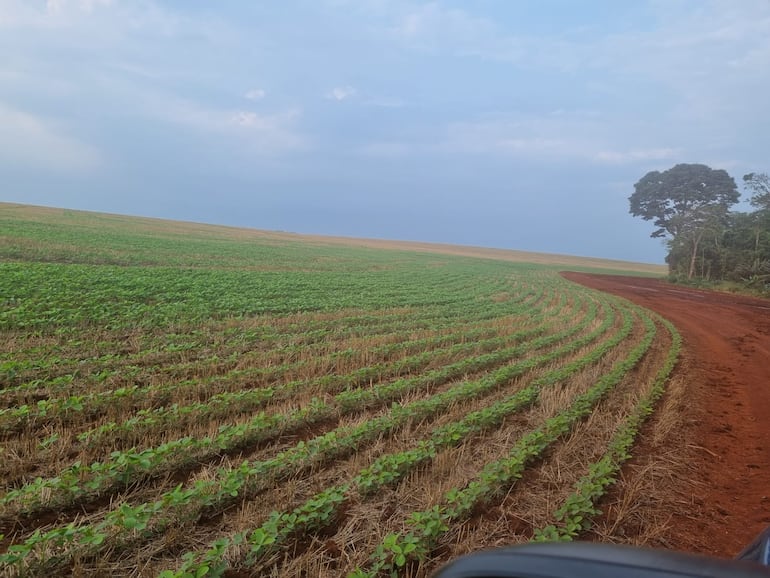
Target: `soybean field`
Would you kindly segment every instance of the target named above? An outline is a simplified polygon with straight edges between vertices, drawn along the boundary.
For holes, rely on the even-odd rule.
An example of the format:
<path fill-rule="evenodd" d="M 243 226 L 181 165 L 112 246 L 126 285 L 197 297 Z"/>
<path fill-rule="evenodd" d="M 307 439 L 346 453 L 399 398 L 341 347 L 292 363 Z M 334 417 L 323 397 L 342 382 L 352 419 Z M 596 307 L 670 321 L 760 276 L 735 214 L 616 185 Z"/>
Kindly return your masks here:
<path fill-rule="evenodd" d="M 635 453 L 642 432 L 650 430 L 681 346 L 677 330 L 660 316 L 624 300 L 563 280 L 556 265 L 329 242 L 324 239 L 0 204 L 0 573 L 11 576 L 76 575 L 191 577 L 212 576 L 425 576 L 453 557 L 479 549 L 536 540 L 578 540 L 603 523 L 605 538 L 624 541 L 619 524 L 607 524 L 607 496 L 622 500 L 621 468 Z"/>

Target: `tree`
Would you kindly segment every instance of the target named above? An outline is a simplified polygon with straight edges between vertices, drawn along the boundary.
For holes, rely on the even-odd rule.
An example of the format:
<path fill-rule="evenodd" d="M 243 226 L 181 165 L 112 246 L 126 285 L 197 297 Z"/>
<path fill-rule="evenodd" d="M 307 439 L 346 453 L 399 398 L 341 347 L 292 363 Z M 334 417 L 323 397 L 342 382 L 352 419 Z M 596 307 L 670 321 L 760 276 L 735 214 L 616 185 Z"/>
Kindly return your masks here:
<path fill-rule="evenodd" d="M 650 171 L 634 185 L 635 191 L 629 198 L 631 214 L 653 222 L 657 229 L 650 235 L 654 238 L 668 237 L 671 251 L 667 259 L 672 270 L 676 268 L 680 256 L 687 256 L 687 278 L 692 278 L 700 245 L 705 235 L 716 235 L 726 219 L 729 207 L 738 201 L 739 193 L 734 179 L 724 170 L 716 170 L 702 164 L 679 164 L 663 172 Z"/>
<path fill-rule="evenodd" d="M 749 221 L 754 240 L 752 268 L 752 274 L 756 275 L 767 261 L 768 253 L 764 240 L 770 235 L 770 176 L 766 173 L 750 173 L 743 176 L 744 185 L 752 194 L 750 201 L 751 205 L 756 209 L 750 216 Z"/>
<path fill-rule="evenodd" d="M 770 176 L 765 173 L 750 173 L 743 176 L 744 184 L 753 194 L 750 200 L 751 204 L 759 210 L 770 211 Z"/>
<path fill-rule="evenodd" d="M 770 228 L 762 211 L 755 211 L 750 213 L 736 212 L 730 214 L 730 221 L 724 239 L 725 247 L 729 255 L 722 277 L 737 281 L 751 282 L 760 276 L 766 277 L 770 263 Z"/>

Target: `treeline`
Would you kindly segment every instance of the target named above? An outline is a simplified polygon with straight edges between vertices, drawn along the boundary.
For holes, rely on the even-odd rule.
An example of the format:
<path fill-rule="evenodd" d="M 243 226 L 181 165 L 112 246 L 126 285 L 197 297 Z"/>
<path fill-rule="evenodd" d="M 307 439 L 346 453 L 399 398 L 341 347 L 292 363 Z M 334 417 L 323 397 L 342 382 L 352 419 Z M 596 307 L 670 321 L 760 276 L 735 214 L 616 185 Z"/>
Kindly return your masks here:
<path fill-rule="evenodd" d="M 658 228 L 650 236 L 665 238 L 669 251 L 666 258 L 672 278 L 679 280 L 734 281 L 762 291 L 770 289 L 770 177 L 765 173 L 750 173 L 743 176 L 743 187 L 750 197 L 751 210 L 747 212 L 731 210 L 741 197 L 734 179 L 724 170 L 715 170 L 701 164 L 681 164 L 663 172 L 653 171 L 644 176 L 635 186 L 635 193 L 629 197 L 631 214 L 653 221 Z"/>

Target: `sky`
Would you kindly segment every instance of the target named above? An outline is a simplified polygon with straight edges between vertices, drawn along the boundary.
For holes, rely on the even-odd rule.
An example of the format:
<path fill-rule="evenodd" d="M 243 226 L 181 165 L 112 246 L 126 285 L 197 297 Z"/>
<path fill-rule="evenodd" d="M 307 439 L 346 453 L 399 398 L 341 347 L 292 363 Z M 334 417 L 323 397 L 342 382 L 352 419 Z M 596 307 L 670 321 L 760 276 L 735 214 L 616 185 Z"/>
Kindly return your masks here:
<path fill-rule="evenodd" d="M 211 0 L 0 0 L 0 174 L 4 201 L 317 234 L 440 242 L 662 263 L 666 250 L 661 240 L 649 238 L 653 225 L 629 215 L 628 199 L 635 183 L 650 170 L 664 170 L 684 161 L 727 170 L 739 182 L 746 172 L 770 172 L 770 0 L 585 0 L 478 0 L 474 1 L 356 0 L 215 1 Z"/>

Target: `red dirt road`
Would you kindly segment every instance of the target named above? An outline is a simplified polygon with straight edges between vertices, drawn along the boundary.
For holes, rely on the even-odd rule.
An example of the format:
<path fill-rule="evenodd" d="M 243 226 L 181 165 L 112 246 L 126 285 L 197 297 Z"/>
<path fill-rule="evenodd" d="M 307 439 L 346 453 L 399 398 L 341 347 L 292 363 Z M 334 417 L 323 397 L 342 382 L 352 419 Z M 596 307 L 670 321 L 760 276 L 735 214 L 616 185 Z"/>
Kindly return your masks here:
<path fill-rule="evenodd" d="M 565 278 L 590 287 L 618 295 L 659 313 L 674 323 L 682 335 L 684 343 L 684 361 L 677 370 L 686 380 L 688 396 L 692 403 L 685 418 L 693 423 L 684 442 L 693 450 L 690 454 L 697 463 L 688 465 L 693 477 L 680 488 L 670 488 L 680 495 L 679 503 L 692 505 L 672 513 L 670 544 L 678 549 L 695 550 L 714 555 L 731 557 L 738 553 L 753 537 L 770 524 L 770 301 L 680 287 L 650 278 L 563 273 Z"/>

